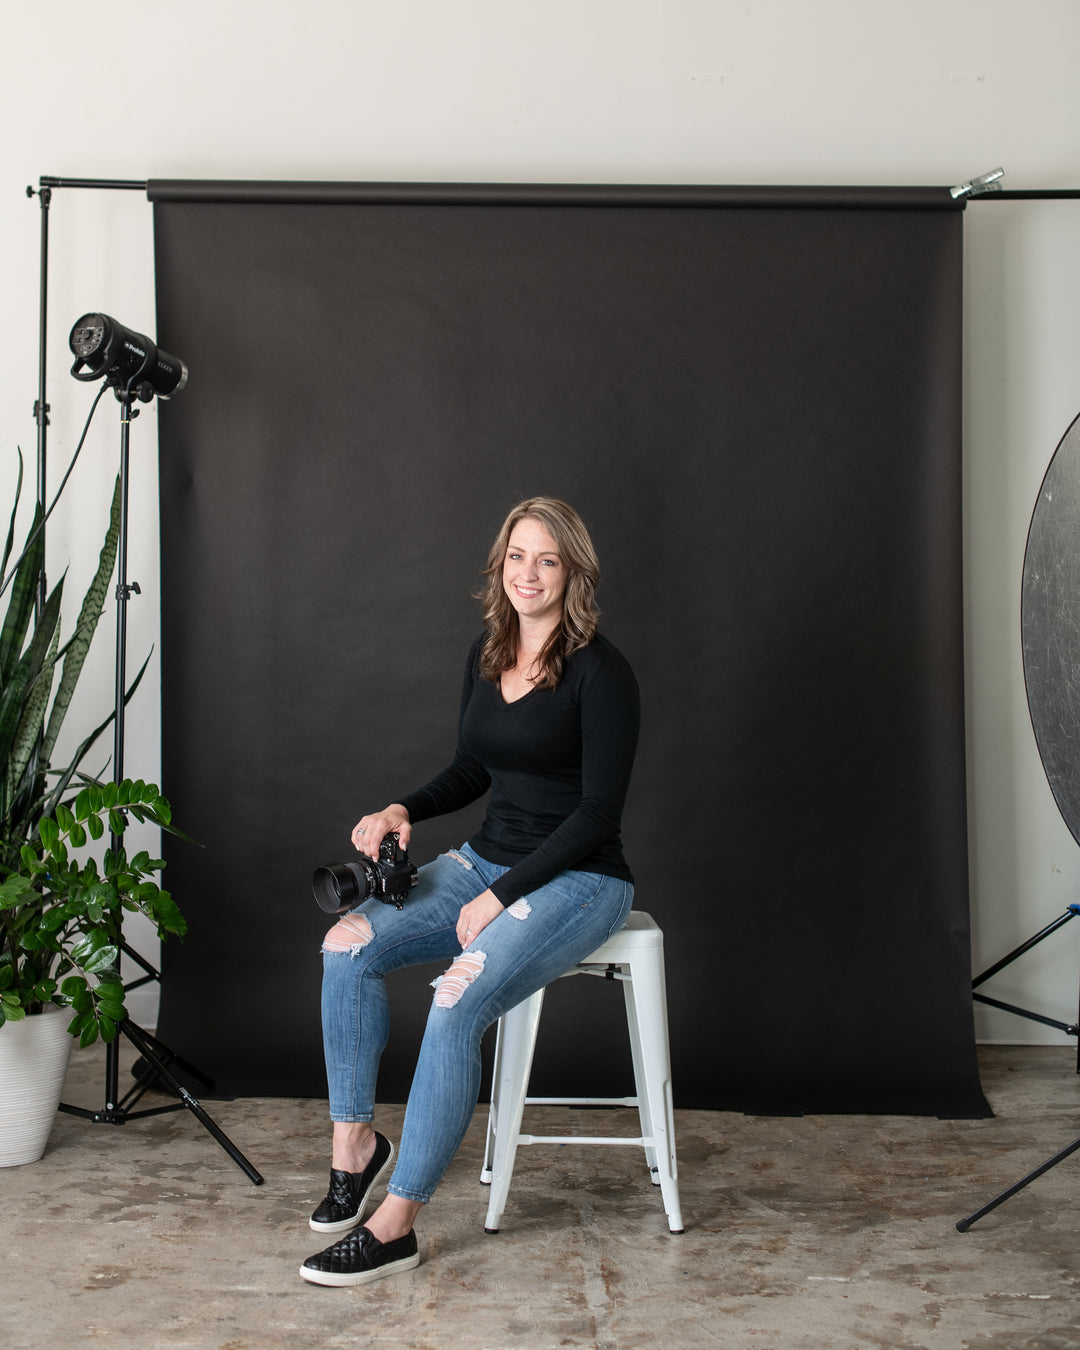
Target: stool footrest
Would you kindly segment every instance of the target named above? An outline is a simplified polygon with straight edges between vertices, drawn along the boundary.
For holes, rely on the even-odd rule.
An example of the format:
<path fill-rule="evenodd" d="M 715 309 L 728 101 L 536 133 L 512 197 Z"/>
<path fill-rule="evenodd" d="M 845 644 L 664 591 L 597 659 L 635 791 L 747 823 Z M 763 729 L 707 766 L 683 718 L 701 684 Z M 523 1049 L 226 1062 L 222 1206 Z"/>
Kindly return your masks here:
<path fill-rule="evenodd" d="M 653 1148 L 655 1144 L 653 1138 L 635 1137 L 569 1136 L 538 1136 L 519 1134 L 516 1142 L 518 1146 L 537 1144 L 545 1144 L 620 1145 Z"/>
<path fill-rule="evenodd" d="M 631 1097 L 593 1098 L 567 1097 L 526 1097 L 524 1104 L 529 1105 L 601 1106 L 614 1106 L 635 1107 L 639 1106 L 639 1099 L 636 1095 Z"/>

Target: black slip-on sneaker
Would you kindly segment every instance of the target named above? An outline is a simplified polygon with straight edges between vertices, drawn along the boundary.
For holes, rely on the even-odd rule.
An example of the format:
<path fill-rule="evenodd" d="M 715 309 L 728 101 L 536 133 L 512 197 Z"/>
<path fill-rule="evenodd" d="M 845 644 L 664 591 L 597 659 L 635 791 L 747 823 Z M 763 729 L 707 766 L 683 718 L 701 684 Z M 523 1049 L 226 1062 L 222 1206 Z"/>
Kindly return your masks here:
<path fill-rule="evenodd" d="M 386 1137 L 376 1131 L 376 1148 L 369 1165 L 359 1174 L 331 1168 L 328 1193 L 309 1219 L 310 1228 L 319 1232 L 338 1232 L 354 1227 L 361 1221 L 367 1200 L 373 1188 L 387 1169 L 394 1156 L 394 1147 Z"/>
<path fill-rule="evenodd" d="M 305 1261 L 298 1272 L 305 1281 L 335 1287 L 359 1285 L 415 1268 L 420 1260 L 415 1232 L 411 1229 L 405 1237 L 383 1244 L 368 1229 L 361 1227 L 353 1230 L 330 1247 Z"/>

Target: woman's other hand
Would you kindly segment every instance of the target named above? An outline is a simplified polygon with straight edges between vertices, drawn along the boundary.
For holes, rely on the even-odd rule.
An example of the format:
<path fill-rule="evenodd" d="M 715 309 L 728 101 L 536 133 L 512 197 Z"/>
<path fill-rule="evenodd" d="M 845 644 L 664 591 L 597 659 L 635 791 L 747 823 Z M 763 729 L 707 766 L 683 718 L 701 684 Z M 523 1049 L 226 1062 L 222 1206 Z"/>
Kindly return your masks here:
<path fill-rule="evenodd" d="M 488 889 L 461 908 L 456 929 L 457 938 L 462 948 L 467 949 L 487 925 L 503 911 L 504 907 L 497 897 Z"/>
<path fill-rule="evenodd" d="M 411 825 L 407 811 L 399 804 L 391 804 L 381 811 L 363 816 L 352 831 L 351 840 L 356 850 L 377 860 L 380 845 L 385 835 L 392 831 L 398 832 L 400 846 L 406 850 L 411 834 Z"/>

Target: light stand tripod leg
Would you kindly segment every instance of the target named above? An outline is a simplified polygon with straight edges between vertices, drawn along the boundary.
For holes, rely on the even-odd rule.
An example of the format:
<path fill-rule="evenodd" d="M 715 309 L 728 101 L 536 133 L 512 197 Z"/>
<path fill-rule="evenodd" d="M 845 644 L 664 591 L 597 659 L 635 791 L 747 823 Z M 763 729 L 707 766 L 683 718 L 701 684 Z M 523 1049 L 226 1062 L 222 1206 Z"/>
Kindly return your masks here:
<path fill-rule="evenodd" d="M 262 1185 L 264 1178 L 216 1124 L 195 1098 L 171 1074 L 163 1061 L 158 1058 L 156 1050 L 159 1043 L 152 1037 L 145 1033 L 127 1018 L 120 1025 L 120 1030 L 152 1066 L 160 1077 L 180 1099 L 181 1103 L 190 1110 L 204 1127 L 255 1185 Z"/>
<path fill-rule="evenodd" d="M 1062 1150 L 1005 1191 L 969 1216 L 956 1224 L 957 1231 L 966 1232 L 974 1223 L 1074 1152 L 1080 1149 L 1080 1137 L 1071 1144 Z"/>

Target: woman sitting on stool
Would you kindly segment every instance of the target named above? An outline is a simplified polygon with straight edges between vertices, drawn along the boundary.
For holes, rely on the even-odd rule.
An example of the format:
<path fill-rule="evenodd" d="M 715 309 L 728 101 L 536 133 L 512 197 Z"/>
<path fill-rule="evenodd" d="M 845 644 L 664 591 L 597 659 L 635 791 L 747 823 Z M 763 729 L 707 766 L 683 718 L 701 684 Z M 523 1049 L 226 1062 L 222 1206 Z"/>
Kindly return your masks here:
<path fill-rule="evenodd" d="M 633 672 L 617 649 L 597 633 L 598 562 L 586 527 L 572 507 L 541 496 L 520 503 L 506 519 L 490 551 L 483 594 L 485 633 L 472 646 L 466 665 L 456 752 L 450 765 L 425 786 L 359 821 L 351 836 L 356 849 L 374 858 L 391 830 L 407 848 L 414 823 L 462 808 L 490 791 L 486 819 L 468 842 L 424 867 L 400 911 L 372 897 L 339 920 L 324 940 L 323 1029 L 333 1131 L 330 1190 L 309 1221 L 317 1232 L 345 1234 L 299 1269 L 304 1280 L 327 1285 L 358 1285 L 418 1265 L 414 1225 L 465 1136 L 480 1090 L 482 1034 L 502 1014 L 585 959 L 626 922 L 634 891 L 618 832 L 638 736 L 639 700 Z M 385 976 L 395 970 L 441 959 L 450 963 L 437 981 L 386 1198 L 361 1227 L 366 1201 L 395 1156 L 392 1143 L 373 1128 L 377 1068 L 390 1031 Z"/>

